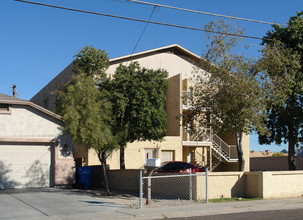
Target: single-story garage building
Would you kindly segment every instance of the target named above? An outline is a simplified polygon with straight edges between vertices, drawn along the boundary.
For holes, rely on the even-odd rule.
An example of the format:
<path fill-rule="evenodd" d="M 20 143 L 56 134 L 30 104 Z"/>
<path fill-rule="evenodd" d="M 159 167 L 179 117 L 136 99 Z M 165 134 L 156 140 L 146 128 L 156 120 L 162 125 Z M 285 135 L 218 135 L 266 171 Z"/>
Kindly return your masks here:
<path fill-rule="evenodd" d="M 47 187 L 58 185 L 70 185 L 74 183 L 75 175 L 75 166 L 73 156 L 73 145 L 69 138 L 62 135 L 61 128 L 62 122 L 60 117 L 52 112 L 45 109 L 28 101 L 13 97 L 0 93 L 0 189 L 15 188 L 24 188 Z"/>

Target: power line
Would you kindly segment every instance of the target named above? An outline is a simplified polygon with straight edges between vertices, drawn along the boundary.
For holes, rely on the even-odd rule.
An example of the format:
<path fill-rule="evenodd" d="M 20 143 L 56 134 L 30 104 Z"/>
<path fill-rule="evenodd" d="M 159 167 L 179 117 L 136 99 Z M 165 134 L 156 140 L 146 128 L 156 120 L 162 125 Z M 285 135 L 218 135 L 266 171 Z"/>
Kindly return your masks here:
<path fill-rule="evenodd" d="M 36 2 L 29 1 L 25 0 L 14 0 L 14 1 L 43 6 L 49 7 L 66 10 L 78 12 L 91 14 L 109 17 L 117 18 L 126 20 L 130 20 L 140 22 L 155 24 L 164 26 L 168 26 L 177 28 L 186 29 L 190 30 L 207 32 L 226 35 L 239 37 L 246 38 L 261 40 L 273 40 L 271 39 L 265 38 L 238 34 L 230 33 L 226 32 L 212 31 L 200 28 L 191 27 L 178 25 L 166 23 L 151 21 L 121 16 L 108 14 L 90 11 L 65 7 L 54 5 L 47 4 Z"/>
<path fill-rule="evenodd" d="M 166 5 L 156 4 L 148 2 L 141 1 L 135 0 L 125 0 L 130 2 L 142 4 L 156 6 L 161 7 L 178 10 L 195 13 L 209 15 L 214 16 L 227 18 L 232 19 L 245 21 L 258 23 L 265 24 L 272 24 L 270 25 L 277 24 L 282 26 L 286 26 L 285 24 L 281 24 L 270 22 L 257 20 L 251 19 L 243 18 L 232 16 L 223 15 L 219 14 L 212 13 L 199 11 L 195 10 L 188 9 L 177 7 Z"/>
<path fill-rule="evenodd" d="M 144 28 L 138 40 L 137 41 L 137 42 L 131 54 L 131 56 L 132 56 L 136 49 L 145 31 L 149 23 L 146 23 Z M 149 22 L 151 18 L 156 8 L 156 7 L 155 5 L 152 11 L 148 20 Z"/>
<path fill-rule="evenodd" d="M 0 87 L 0 90 L 7 90 L 13 88 L 11 87 Z"/>

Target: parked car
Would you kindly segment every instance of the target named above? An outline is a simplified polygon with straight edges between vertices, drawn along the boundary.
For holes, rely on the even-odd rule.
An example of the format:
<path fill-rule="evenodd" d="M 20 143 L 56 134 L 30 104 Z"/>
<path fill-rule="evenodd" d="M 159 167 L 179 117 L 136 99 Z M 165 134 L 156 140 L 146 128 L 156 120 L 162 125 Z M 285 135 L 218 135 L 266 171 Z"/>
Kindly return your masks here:
<path fill-rule="evenodd" d="M 154 173 L 190 173 L 190 167 L 193 173 L 198 172 L 205 172 L 205 168 L 199 168 L 196 166 L 192 164 L 186 162 L 178 161 L 170 161 L 172 162 L 168 162 L 164 165 L 156 169 L 155 169 Z"/>

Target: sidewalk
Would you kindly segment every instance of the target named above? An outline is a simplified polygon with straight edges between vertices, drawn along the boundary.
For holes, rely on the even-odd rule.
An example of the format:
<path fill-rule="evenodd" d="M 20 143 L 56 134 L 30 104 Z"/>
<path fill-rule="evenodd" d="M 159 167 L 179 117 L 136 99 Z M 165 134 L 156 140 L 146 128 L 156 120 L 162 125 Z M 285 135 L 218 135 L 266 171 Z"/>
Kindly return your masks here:
<path fill-rule="evenodd" d="M 116 193 L 109 197 L 103 195 L 102 190 L 67 190 L 63 189 L 49 188 L 50 189 L 0 190 L 0 219 L 45 220 L 66 220 L 70 219 L 75 220 L 82 220 L 87 219 L 91 220 L 114 219 L 157 219 L 178 218 L 236 213 L 264 211 L 271 210 L 276 210 L 303 209 L 303 197 L 297 198 L 281 199 L 244 201 L 213 203 L 197 203 L 188 201 L 187 203 L 174 203 L 170 202 L 169 204 L 162 200 L 158 202 L 154 201 L 151 206 L 145 206 L 141 209 L 133 207 L 138 207 L 138 197 L 128 194 Z"/>
<path fill-rule="evenodd" d="M 243 201 L 236 202 L 216 203 L 203 203 L 195 205 L 189 205 L 175 206 L 159 208 L 147 208 L 145 207 L 141 209 L 118 209 L 114 211 L 104 213 L 89 213 L 73 215 L 61 216 L 54 216 L 40 219 L 54 220 L 71 219 L 76 220 L 91 219 L 89 220 L 112 219 L 163 219 L 188 217 L 225 214 L 247 212 L 252 212 L 272 210 L 280 210 L 299 209 L 303 209 L 303 198 L 292 198 L 288 199 L 279 199 L 265 200 Z"/>

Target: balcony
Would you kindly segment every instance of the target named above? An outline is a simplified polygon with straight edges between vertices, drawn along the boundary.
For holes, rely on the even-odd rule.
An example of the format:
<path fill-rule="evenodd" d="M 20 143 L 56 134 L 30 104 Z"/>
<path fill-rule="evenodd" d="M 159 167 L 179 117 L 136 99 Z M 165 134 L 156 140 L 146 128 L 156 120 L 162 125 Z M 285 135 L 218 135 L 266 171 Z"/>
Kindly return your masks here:
<path fill-rule="evenodd" d="M 192 100 L 192 92 L 191 90 L 189 91 L 183 91 L 182 100 L 182 109 L 185 110 L 190 109 L 192 105 L 191 98 Z"/>
<path fill-rule="evenodd" d="M 193 132 L 187 131 L 184 127 L 183 132 L 183 146 L 211 146 L 212 144 L 212 134 L 210 129 L 200 129 L 199 131 Z"/>

